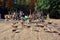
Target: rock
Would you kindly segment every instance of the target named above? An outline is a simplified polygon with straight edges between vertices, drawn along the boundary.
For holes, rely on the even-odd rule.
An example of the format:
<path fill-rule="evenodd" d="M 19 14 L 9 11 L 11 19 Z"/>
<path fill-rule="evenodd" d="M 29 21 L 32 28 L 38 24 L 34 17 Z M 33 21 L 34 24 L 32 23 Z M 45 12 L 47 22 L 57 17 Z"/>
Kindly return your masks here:
<path fill-rule="evenodd" d="M 18 33 L 22 30 L 17 29 L 19 28 L 15 28 L 11 31 L 13 32 Z"/>
<path fill-rule="evenodd" d="M 45 22 L 43 19 L 42 22 Z"/>
<path fill-rule="evenodd" d="M 60 35 L 60 33 L 57 34 Z"/>
<path fill-rule="evenodd" d="M 19 33 L 20 31 L 21 30 L 16 30 L 15 33 Z"/>
<path fill-rule="evenodd" d="M 19 26 L 12 26 L 13 28 L 17 28 Z"/>
<path fill-rule="evenodd" d="M 27 26 L 27 28 L 30 28 L 32 26 Z"/>
<path fill-rule="evenodd" d="M 37 24 L 37 27 L 44 27 L 44 25 L 42 24 Z"/>
<path fill-rule="evenodd" d="M 44 27 L 44 31 L 46 32 L 50 32 L 51 33 L 52 32 L 50 28 L 46 27 Z"/>
<path fill-rule="evenodd" d="M 35 32 L 39 32 L 39 30 L 34 30 Z"/>
<path fill-rule="evenodd" d="M 14 32 L 17 30 L 15 29 L 11 30 Z"/>
<path fill-rule="evenodd" d="M 14 26 L 16 23 L 13 23 Z"/>
<path fill-rule="evenodd" d="M 15 28 L 17 28 L 19 24 L 17 23 L 13 23 L 12 27 Z"/>
<path fill-rule="evenodd" d="M 52 24 L 54 22 L 50 21 L 49 20 L 48 24 Z"/>
<path fill-rule="evenodd" d="M 14 22 L 13 25 L 18 24 L 18 22 Z"/>
<path fill-rule="evenodd" d="M 59 33 L 57 31 L 53 31 L 53 33 Z"/>
<path fill-rule="evenodd" d="M 52 33 L 52 31 L 50 30 L 43 30 L 46 32 Z"/>

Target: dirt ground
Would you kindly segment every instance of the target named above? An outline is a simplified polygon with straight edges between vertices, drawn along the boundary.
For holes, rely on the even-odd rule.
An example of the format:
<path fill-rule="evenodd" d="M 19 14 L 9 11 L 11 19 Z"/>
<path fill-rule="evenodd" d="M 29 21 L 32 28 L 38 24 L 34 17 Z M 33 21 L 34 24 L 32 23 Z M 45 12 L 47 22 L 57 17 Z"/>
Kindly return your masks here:
<path fill-rule="evenodd" d="M 56 34 L 58 33 L 52 33 L 46 32 L 42 29 L 44 28 L 38 27 L 34 27 L 32 23 L 31 26 L 31 28 L 24 27 L 23 30 L 20 22 L 16 25 L 18 25 L 18 31 L 17 29 L 18 32 L 17 33 L 12 31 L 14 28 L 12 26 L 12 22 L 8 23 L 4 22 L 6 23 L 0 22 L 0 40 L 60 40 L 60 35 Z M 54 23 L 56 23 L 60 25 L 60 19 L 54 20 L 56 19 L 49 19 Z M 47 21 L 49 21 L 48 19 Z"/>

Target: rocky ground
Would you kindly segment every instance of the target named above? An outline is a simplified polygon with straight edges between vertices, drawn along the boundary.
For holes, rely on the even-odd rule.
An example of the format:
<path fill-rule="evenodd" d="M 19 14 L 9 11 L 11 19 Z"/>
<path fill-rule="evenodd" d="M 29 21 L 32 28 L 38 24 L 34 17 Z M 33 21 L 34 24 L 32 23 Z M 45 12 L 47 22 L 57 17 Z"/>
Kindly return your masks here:
<path fill-rule="evenodd" d="M 43 27 L 44 25 L 41 28 L 40 26 L 39 27 L 33 24 L 29 24 L 28 26 L 24 26 L 23 28 L 20 22 L 17 23 L 14 23 L 14 22 L 0 22 L 0 40 L 60 40 L 60 35 L 59 34 L 60 32 L 59 31 L 58 28 L 60 28 L 59 26 L 60 25 L 60 20 L 55 20 L 55 19 L 46 20 L 47 23 L 49 21 L 51 20 L 55 25 L 58 25 L 58 27 L 57 26 L 56 27 L 54 26 L 54 27 L 49 27 L 54 30 L 49 32 L 49 31 L 46 31 L 44 30 L 44 27 Z M 47 28 L 48 30 L 51 30 L 46 27 L 45 29 Z M 53 31 L 57 31 L 57 32 L 53 32 Z M 43 24 L 44 24 L 44 23 Z M 15 24 L 16 24 L 16 25 Z M 49 25 L 48 26 L 49 26 Z M 50 25 L 51 26 L 51 25 Z M 17 27 L 18 26 L 18 27 Z"/>

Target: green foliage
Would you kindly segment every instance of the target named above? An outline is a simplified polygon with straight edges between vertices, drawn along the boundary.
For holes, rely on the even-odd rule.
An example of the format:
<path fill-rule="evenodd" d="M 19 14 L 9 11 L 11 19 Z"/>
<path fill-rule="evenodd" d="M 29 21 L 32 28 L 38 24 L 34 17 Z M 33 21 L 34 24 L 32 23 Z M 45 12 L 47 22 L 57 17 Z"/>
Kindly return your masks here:
<path fill-rule="evenodd" d="M 59 4 L 60 6 L 60 0 L 51 0 L 50 6 L 51 4 L 50 10 L 51 8 L 50 12 L 52 9 L 55 13 L 60 14 L 60 9 Z"/>
<path fill-rule="evenodd" d="M 35 10 L 42 10 L 49 9 L 50 5 L 48 0 L 39 0 L 38 3 L 35 4 Z"/>
<path fill-rule="evenodd" d="M 31 0 L 17 0 L 17 5 L 28 5 L 30 1 Z"/>
<path fill-rule="evenodd" d="M 45 10 L 52 9 L 50 10 L 55 9 L 59 9 L 60 1 L 60 0 L 39 0 L 35 5 L 35 10 L 39 10 L 37 11 L 41 10 Z"/>
<path fill-rule="evenodd" d="M 60 16 L 60 0 L 39 0 L 35 5 L 35 11 L 39 11 L 42 10 L 44 14 L 49 12 L 50 14 L 50 16 L 58 18 L 60 18 L 59 14 Z"/>
<path fill-rule="evenodd" d="M 25 4 L 28 5 L 29 5 L 30 1 L 31 0 L 25 0 Z"/>

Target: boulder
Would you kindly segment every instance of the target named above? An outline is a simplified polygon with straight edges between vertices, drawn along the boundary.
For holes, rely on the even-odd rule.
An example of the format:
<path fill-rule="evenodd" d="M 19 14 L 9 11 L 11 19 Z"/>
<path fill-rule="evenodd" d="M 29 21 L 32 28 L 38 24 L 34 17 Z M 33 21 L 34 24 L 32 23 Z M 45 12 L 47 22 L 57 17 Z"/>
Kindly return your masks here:
<path fill-rule="evenodd" d="M 48 24 L 52 24 L 53 22 L 52 21 L 48 21 Z"/>

